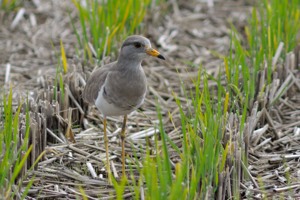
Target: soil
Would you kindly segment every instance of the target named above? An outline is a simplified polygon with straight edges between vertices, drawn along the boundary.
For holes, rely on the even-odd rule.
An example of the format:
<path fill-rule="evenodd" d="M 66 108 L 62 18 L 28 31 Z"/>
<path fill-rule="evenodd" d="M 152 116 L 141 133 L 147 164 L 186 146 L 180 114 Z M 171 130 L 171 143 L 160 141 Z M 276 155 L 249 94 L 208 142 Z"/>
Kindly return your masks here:
<path fill-rule="evenodd" d="M 110 199 L 116 197 L 113 187 L 107 184 L 104 161 L 105 156 L 102 121 L 97 109 L 83 102 L 81 94 L 86 79 L 95 66 L 87 63 L 76 53 L 77 41 L 70 20 L 74 21 L 76 27 L 80 27 L 76 9 L 70 0 L 64 1 L 48 0 L 50 1 L 25 1 L 23 6 L 24 14 L 14 26 L 14 21 L 20 10 L 13 12 L 0 11 L 0 83 L 4 83 L 3 87 L 5 92 L 12 86 L 15 106 L 28 96 L 32 120 L 31 142 L 35 147 L 35 153 L 26 165 L 31 166 L 40 153 L 46 150 L 42 160 L 33 171 L 24 169 L 23 174 L 27 174 L 28 178 L 24 183 L 34 176 L 34 183 L 29 192 L 28 199 L 38 198 L 55 199 L 76 199 L 80 194 L 81 186 L 90 199 Z M 164 2 L 160 7 L 152 6 L 143 23 L 141 33 L 149 38 L 157 49 L 168 59 L 164 62 L 151 58 L 142 63 L 148 79 L 148 90 L 146 102 L 139 110 L 129 115 L 126 144 L 127 162 L 127 172 L 132 168 L 134 177 L 139 178 L 137 166 L 130 157 L 137 156 L 141 161 L 146 151 L 146 143 L 154 145 L 153 136 L 158 133 L 157 127 L 158 121 L 156 109 L 156 99 L 160 104 L 165 130 L 174 143 L 181 147 L 181 128 L 179 112 L 174 96 L 178 96 L 185 107 L 192 102 L 185 96 L 182 84 L 188 89 L 196 87 L 193 83 L 201 67 L 215 78 L 219 73 L 219 69 L 223 64 L 223 56 L 227 56 L 230 49 L 231 24 L 243 35 L 251 12 L 251 6 L 247 1 L 241 0 L 215 1 L 214 6 L 208 6 L 206 1 L 197 0 L 181 1 Z M 239 179 L 241 197 L 260 199 L 277 195 L 286 198 L 300 197 L 299 172 L 299 132 L 300 121 L 299 70 L 285 65 L 292 72 L 278 78 L 280 84 L 284 84 L 288 78 L 291 90 L 287 91 L 274 106 L 266 106 L 270 100 L 261 101 L 251 107 L 247 124 L 249 129 L 245 146 L 248 158 L 248 167 L 241 167 L 247 176 Z M 121 175 L 121 148 L 118 135 L 122 125 L 122 117 L 109 118 L 108 126 L 110 158 L 114 176 L 118 179 Z M 60 40 L 63 42 L 68 59 L 69 71 L 64 77 L 65 86 L 65 97 L 55 86 L 56 69 L 59 64 Z M 101 62 L 105 64 L 116 59 L 118 54 L 110 54 Z M 180 161 L 179 155 L 171 151 L 172 164 Z M 66 134 L 75 134 L 76 143 L 69 143 Z M 124 197 L 130 199 L 134 193 L 126 188 Z M 239 117 L 231 113 L 229 122 L 236 123 Z M 97 179 L 91 175 L 91 169 L 97 173 Z M 230 184 L 230 180 L 224 179 L 223 185 Z M 10 76 L 5 77 L 10 65 Z M 56 90 L 58 95 L 56 99 L 52 99 Z M 210 82 L 210 86 L 214 87 L 216 83 Z M 280 91 L 279 84 L 274 91 Z M 224 190 L 224 196 L 231 196 Z M 169 112 L 174 117 L 170 121 Z M 287 174 L 292 178 L 287 181 Z M 299 50 L 294 55 L 299 56 Z M 283 67 L 284 61 L 279 62 Z M 149 140 L 144 139 L 148 136 Z"/>

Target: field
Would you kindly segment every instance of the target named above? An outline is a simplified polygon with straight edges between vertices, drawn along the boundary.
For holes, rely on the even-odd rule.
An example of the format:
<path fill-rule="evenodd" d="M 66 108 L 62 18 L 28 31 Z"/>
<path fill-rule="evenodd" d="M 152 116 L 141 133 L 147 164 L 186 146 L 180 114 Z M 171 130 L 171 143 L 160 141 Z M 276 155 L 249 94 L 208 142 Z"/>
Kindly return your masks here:
<path fill-rule="evenodd" d="M 94 0 L 38 1 L 0 0 L 0 199 L 219 199 L 300 199 L 300 41 L 300 1 L 265 0 L 259 1 L 235 0 L 182 0 L 172 1 L 158 0 L 100 1 Z M 82 91 L 92 71 L 117 59 L 123 40 L 131 34 L 139 34 L 149 38 L 153 46 L 165 56 L 165 61 L 153 58 L 144 60 L 143 65 L 148 84 L 146 98 L 142 107 L 130 114 L 128 118 L 125 149 L 126 153 L 126 177 L 122 176 L 120 135 L 123 117 L 108 117 L 109 157 L 113 180 L 111 185 L 108 180 L 103 132 L 103 118 L 95 106 L 87 104 L 82 97 Z"/>

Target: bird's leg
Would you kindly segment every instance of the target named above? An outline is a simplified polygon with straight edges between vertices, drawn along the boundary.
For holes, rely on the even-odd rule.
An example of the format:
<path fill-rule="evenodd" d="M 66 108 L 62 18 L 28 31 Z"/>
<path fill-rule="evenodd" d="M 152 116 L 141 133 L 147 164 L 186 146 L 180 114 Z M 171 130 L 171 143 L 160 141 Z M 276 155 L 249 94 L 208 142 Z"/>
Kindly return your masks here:
<path fill-rule="evenodd" d="M 105 116 L 104 117 L 103 123 L 104 129 L 104 139 L 106 154 L 106 162 L 107 168 L 108 178 L 108 182 L 111 183 L 111 172 L 110 168 L 109 155 L 108 143 L 108 139 L 106 130 L 107 126 L 107 120 Z"/>
<path fill-rule="evenodd" d="M 125 135 L 126 127 L 127 115 L 124 115 L 124 118 L 121 132 L 121 136 L 122 150 L 122 175 L 125 176 Z"/>

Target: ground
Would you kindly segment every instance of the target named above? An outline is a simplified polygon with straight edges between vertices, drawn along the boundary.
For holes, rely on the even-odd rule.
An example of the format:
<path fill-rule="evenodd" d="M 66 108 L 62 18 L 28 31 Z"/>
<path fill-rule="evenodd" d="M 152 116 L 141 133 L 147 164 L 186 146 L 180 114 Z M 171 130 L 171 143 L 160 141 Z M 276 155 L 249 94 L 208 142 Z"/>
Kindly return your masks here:
<path fill-rule="evenodd" d="M 36 146 L 36 153 L 28 164 L 32 163 L 39 153 L 46 148 L 46 154 L 35 170 L 29 173 L 29 178 L 35 175 L 35 181 L 28 198 L 40 197 L 60 199 L 75 199 L 80 193 L 78 187 L 82 186 L 89 198 L 94 199 L 100 196 L 104 199 L 114 198 L 113 188 L 107 184 L 104 164 L 105 156 L 101 119 L 97 110 L 84 103 L 80 97 L 86 78 L 94 66 L 87 65 L 75 52 L 77 40 L 69 20 L 78 21 L 74 7 L 70 1 L 52 1 L 25 1 L 25 15 L 14 25 L 15 13 L 0 13 L 0 69 L 0 82 L 4 84 L 6 71 L 11 65 L 9 77 L 3 88 L 12 86 L 15 100 L 29 96 L 31 108 L 33 142 Z M 154 7 L 147 15 L 143 23 L 141 33 L 150 38 L 155 47 L 168 59 L 164 62 L 152 59 L 146 60 L 143 64 L 149 84 L 146 101 L 140 110 L 129 115 L 126 151 L 130 158 L 135 150 L 141 159 L 145 153 L 146 136 L 151 137 L 159 131 L 155 128 L 158 123 L 156 108 L 156 98 L 161 106 L 165 129 L 170 138 L 179 146 L 181 134 L 179 112 L 173 93 L 186 105 L 190 105 L 190 100 L 186 98 L 181 86 L 182 82 L 188 88 L 195 87 L 192 82 L 201 66 L 210 74 L 216 77 L 223 62 L 222 56 L 229 54 L 231 23 L 243 34 L 252 7 L 244 1 L 217 1 L 213 7 L 208 7 L 205 1 L 190 1 L 173 1 L 160 7 Z M 284 198 L 299 191 L 299 173 L 297 169 L 299 158 L 299 138 L 300 100 L 299 93 L 293 95 L 287 94 L 279 103 L 267 110 L 263 110 L 264 114 L 255 113 L 255 105 L 248 121 L 249 131 L 248 147 L 249 165 L 247 170 L 255 181 L 241 178 L 241 189 L 243 196 L 250 192 L 259 199 L 264 191 L 270 194 L 280 192 L 275 190 L 286 188 L 288 192 L 283 194 Z M 67 53 L 69 72 L 65 77 L 67 97 L 59 103 L 53 101 L 53 88 L 61 39 Z M 118 135 L 123 118 L 109 118 L 109 144 L 111 164 L 115 178 L 120 177 L 121 165 L 120 155 L 121 151 Z M 290 78 L 289 84 L 299 86 L 299 75 L 295 70 L 280 79 L 281 83 Z M 75 134 L 76 144 L 68 143 L 63 133 L 71 131 Z M 293 184 L 286 186 L 286 173 L 294 177 Z M 88 167 L 90 164 L 100 178 L 93 178 Z M 115 60 L 117 55 L 113 54 L 104 59 L 104 63 Z M 132 197 L 132 191 L 126 190 L 124 198 Z M 175 163 L 180 159 L 175 153 L 171 160 Z M 264 182 L 266 187 L 255 185 L 260 181 Z M 126 164 L 133 166 L 132 160 L 128 159 Z M 138 176 L 136 167 L 133 167 L 134 175 Z M 172 113 L 173 121 L 169 119 L 168 112 Z M 71 20 L 66 10 L 71 10 Z M 274 140 L 274 133 L 280 135 Z M 281 87 L 275 87 L 277 92 Z M 261 108 L 263 101 L 257 107 Z"/>

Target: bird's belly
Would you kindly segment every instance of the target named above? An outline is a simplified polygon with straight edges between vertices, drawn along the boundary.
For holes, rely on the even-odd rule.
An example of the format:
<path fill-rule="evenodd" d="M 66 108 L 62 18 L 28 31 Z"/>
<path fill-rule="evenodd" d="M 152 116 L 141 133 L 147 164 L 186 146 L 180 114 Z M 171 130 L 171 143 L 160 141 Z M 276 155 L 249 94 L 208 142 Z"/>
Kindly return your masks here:
<path fill-rule="evenodd" d="M 116 105 L 117 104 L 107 102 L 105 98 L 103 96 L 103 87 L 102 87 L 95 102 L 95 104 L 99 111 L 105 116 L 117 116 L 124 115 L 128 114 L 132 112 L 138 108 L 143 104 L 144 98 L 136 105 L 132 106 L 133 107 L 123 108 Z"/>

